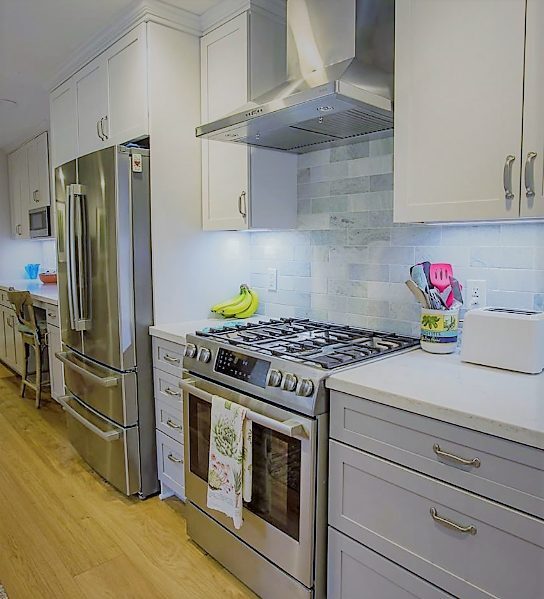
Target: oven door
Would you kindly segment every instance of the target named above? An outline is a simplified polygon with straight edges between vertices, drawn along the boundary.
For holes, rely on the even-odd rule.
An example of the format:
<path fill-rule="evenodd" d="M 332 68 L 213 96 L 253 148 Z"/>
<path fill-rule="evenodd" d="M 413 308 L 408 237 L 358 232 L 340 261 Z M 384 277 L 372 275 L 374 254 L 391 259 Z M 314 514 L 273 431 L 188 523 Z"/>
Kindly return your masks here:
<path fill-rule="evenodd" d="M 317 422 L 313 420 L 191 375 L 189 379 L 180 382 L 184 397 L 186 495 L 191 502 L 255 550 L 308 587 L 313 585 L 313 569 L 315 514 L 316 440 Z M 240 529 L 236 530 L 231 519 L 206 506 L 211 414 L 211 401 L 214 394 L 248 408 L 253 428 L 252 501 L 244 504 L 244 523 Z"/>

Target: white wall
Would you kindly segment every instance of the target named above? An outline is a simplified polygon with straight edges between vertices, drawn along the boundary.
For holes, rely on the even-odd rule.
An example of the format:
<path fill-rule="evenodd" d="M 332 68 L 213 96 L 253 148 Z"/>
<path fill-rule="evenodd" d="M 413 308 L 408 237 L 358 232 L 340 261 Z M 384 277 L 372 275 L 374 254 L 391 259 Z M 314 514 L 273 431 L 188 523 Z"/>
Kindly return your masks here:
<path fill-rule="evenodd" d="M 156 324 L 203 318 L 209 316 L 209 307 L 221 300 L 236 294 L 239 284 L 249 280 L 249 235 L 241 233 L 215 233 L 201 231 L 201 160 L 200 143 L 195 136 L 195 127 L 200 121 L 200 51 L 198 38 L 151 22 L 148 29 L 150 53 L 149 97 L 152 183 L 151 189 L 154 307 Z"/>
<path fill-rule="evenodd" d="M 28 263 L 40 263 L 45 268 L 54 268 L 54 241 L 46 241 L 15 240 L 11 236 L 11 230 L 7 158 L 6 154 L 0 149 L 0 279 L 7 282 L 25 278 L 24 265 Z"/>

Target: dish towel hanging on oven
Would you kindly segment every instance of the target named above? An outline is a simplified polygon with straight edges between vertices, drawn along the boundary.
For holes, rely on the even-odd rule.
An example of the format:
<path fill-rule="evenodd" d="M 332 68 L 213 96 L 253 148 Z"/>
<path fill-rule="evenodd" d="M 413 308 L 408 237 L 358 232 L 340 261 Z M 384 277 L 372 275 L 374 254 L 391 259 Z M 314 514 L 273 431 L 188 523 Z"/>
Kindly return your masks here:
<path fill-rule="evenodd" d="M 240 528 L 243 522 L 243 501 L 251 502 L 252 474 L 252 422 L 246 417 L 248 409 L 218 396 L 212 396 L 210 445 L 207 498 L 207 507 L 217 510 L 232 518 L 236 529 Z"/>

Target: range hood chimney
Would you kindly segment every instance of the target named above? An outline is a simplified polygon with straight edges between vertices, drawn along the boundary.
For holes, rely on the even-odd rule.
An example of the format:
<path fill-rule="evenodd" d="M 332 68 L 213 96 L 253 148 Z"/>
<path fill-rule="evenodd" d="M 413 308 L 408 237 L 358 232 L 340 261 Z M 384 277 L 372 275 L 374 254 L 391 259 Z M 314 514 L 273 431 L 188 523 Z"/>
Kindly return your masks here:
<path fill-rule="evenodd" d="M 395 0 L 287 0 L 288 55 L 287 80 L 269 92 L 254 99 L 239 110 L 211 123 L 201 125 L 196 130 L 197 137 L 271 148 L 296 153 L 302 153 L 326 147 L 354 142 L 371 137 L 381 137 L 393 128 L 392 106 L 394 71 L 394 20 Z"/>

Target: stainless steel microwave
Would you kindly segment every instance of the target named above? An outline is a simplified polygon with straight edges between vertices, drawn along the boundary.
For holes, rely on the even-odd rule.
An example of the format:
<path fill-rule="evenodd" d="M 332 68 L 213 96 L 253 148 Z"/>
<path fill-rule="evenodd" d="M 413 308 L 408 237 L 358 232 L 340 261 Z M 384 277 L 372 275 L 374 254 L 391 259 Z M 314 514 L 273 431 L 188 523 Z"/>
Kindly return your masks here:
<path fill-rule="evenodd" d="M 33 238 L 49 237 L 51 235 L 50 220 L 50 207 L 43 207 L 35 209 L 29 211 L 29 225 L 30 237 Z"/>

